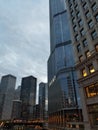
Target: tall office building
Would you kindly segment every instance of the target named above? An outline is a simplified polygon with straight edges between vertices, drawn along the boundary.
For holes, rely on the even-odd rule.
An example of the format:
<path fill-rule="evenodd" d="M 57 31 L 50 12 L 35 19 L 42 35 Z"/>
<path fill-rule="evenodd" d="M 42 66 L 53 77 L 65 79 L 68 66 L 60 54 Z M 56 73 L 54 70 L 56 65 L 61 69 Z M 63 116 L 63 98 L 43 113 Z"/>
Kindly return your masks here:
<path fill-rule="evenodd" d="M 21 108 L 22 102 L 19 100 L 13 100 L 13 104 L 12 109 L 11 119 L 17 119 L 15 120 L 20 119 L 21 119 Z"/>
<path fill-rule="evenodd" d="M 54 130 L 56 128 L 62 129 L 67 128 L 76 128 L 75 122 L 81 121 L 82 120 L 80 108 L 80 100 L 78 90 L 78 86 L 76 82 L 77 77 L 76 74 L 74 66 L 74 61 L 73 52 L 70 35 L 70 31 L 68 22 L 67 13 L 65 6 L 65 0 L 51 0 L 49 1 L 50 11 L 50 56 L 48 62 L 48 82 L 49 90 L 48 88 L 49 98 L 48 100 L 49 104 L 49 127 L 53 128 L 54 126 Z M 80 127 L 79 124 L 78 127 Z"/>
<path fill-rule="evenodd" d="M 46 95 L 47 93 L 46 94 L 47 88 L 47 84 L 45 83 L 40 83 L 39 86 L 39 99 L 40 113 L 40 118 L 41 120 L 45 120 L 47 115 L 45 114 L 47 114 L 46 112 L 47 110 L 46 109 L 46 104 L 47 106 L 46 102 L 47 98 L 48 95 Z"/>
<path fill-rule="evenodd" d="M 66 0 L 67 6 L 68 8 L 69 18 L 72 36 L 72 41 L 74 49 L 74 55 L 76 67 L 78 75 L 78 82 L 80 86 L 80 90 L 82 103 L 83 113 L 85 126 L 85 130 L 97 130 L 98 128 L 98 0 Z"/>
<path fill-rule="evenodd" d="M 2 120 L 7 120 L 11 119 L 12 109 L 13 102 L 12 102 L 14 98 L 15 87 L 16 81 L 16 77 L 13 77 L 15 76 L 8 74 L 10 75 L 6 75 L 2 77 L 1 82 L 0 89 L 1 87 L 0 92 L 0 106 L 1 110 L 0 111 L 0 115 Z"/>
<path fill-rule="evenodd" d="M 22 78 L 21 89 L 20 95 L 20 99 L 22 102 L 22 107 L 21 118 L 24 119 L 28 119 L 26 120 L 31 119 L 33 118 L 33 105 L 35 105 L 36 101 L 36 89 L 37 85 L 36 87 L 37 83 L 37 79 L 35 77 L 31 76 L 27 77 Z"/>

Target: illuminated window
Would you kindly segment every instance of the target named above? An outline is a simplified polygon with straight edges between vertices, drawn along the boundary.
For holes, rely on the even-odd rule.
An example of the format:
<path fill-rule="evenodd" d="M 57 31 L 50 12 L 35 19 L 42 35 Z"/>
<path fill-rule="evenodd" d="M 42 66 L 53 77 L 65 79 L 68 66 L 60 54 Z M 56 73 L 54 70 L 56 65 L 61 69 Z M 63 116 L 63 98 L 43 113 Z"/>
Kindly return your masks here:
<path fill-rule="evenodd" d="M 96 51 L 98 51 L 98 43 L 95 47 Z"/>
<path fill-rule="evenodd" d="M 97 96 L 98 94 L 98 83 L 94 83 L 96 84 L 93 84 L 89 86 L 88 86 L 85 88 L 86 94 L 88 98 L 91 97 Z"/>
<path fill-rule="evenodd" d="M 84 77 L 88 76 L 87 75 L 87 71 L 86 73 L 85 67 L 82 71 L 83 78 Z"/>
<path fill-rule="evenodd" d="M 86 91 L 87 97 L 91 97 L 96 96 L 96 91 L 94 85 L 93 85 L 86 87 Z"/>
<path fill-rule="evenodd" d="M 89 69 L 90 73 L 94 73 L 95 71 L 95 70 L 92 64 L 89 66 Z"/>
<path fill-rule="evenodd" d="M 87 58 L 88 57 L 92 56 L 91 55 L 91 54 L 88 50 L 86 53 Z"/>

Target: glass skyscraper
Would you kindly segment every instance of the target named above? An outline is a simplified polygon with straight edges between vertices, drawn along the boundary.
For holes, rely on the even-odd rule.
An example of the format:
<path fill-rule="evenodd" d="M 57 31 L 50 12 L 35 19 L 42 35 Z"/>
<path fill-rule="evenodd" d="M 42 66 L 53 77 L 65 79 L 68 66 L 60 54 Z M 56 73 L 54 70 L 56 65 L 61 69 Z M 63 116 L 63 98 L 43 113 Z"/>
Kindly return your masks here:
<path fill-rule="evenodd" d="M 0 89 L 0 119 L 3 120 L 10 120 L 11 118 L 12 111 L 12 107 L 13 103 L 11 102 L 14 100 L 14 96 L 16 81 L 16 77 L 10 74 L 3 76 L 1 80 Z"/>
<path fill-rule="evenodd" d="M 47 106 L 46 102 L 47 98 L 47 92 L 46 94 L 47 88 L 47 84 L 42 82 L 39 84 L 39 99 L 40 113 L 40 120 L 45 120 L 47 115 L 46 115 L 47 113 L 46 106 L 47 108 L 46 104 Z"/>
<path fill-rule="evenodd" d="M 35 105 L 36 99 L 36 91 L 37 79 L 36 78 L 32 76 L 30 76 L 22 78 L 21 89 L 20 96 L 20 100 L 22 101 L 22 105 L 21 118 L 23 119 L 27 119 L 25 120 L 29 119 L 32 119 L 33 117 L 32 118 L 33 112 L 33 106 Z"/>
<path fill-rule="evenodd" d="M 69 27 L 67 14 L 65 2 L 64 0 L 51 0 L 49 1 L 50 17 L 50 56 L 48 60 L 48 91 L 49 95 L 48 99 L 49 105 L 49 127 L 63 127 L 61 128 L 69 127 L 73 127 L 72 124 L 68 124 L 67 122 L 71 122 L 80 121 L 82 120 L 80 108 L 80 101 L 78 89 L 78 86 L 76 82 L 77 76 L 75 71 L 74 64 L 73 50 L 71 42 L 70 33 L 70 29 Z"/>

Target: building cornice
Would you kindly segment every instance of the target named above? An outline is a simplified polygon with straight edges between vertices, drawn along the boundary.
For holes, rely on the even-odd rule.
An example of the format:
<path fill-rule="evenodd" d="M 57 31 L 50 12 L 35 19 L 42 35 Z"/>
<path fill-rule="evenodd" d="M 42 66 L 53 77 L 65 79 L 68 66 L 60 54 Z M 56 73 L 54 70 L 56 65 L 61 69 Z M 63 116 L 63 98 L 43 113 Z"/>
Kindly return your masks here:
<path fill-rule="evenodd" d="M 81 86 L 87 86 L 92 84 L 98 82 L 98 70 L 93 73 L 87 76 L 77 80 L 77 81 L 80 85 Z"/>
<path fill-rule="evenodd" d="M 96 59 L 97 61 L 98 59 L 98 52 L 93 53 L 90 57 L 89 57 L 83 61 L 76 64 L 75 67 L 76 69 L 80 69 L 83 68 L 84 65 L 90 65 L 88 64 L 92 63 L 92 61 Z"/>

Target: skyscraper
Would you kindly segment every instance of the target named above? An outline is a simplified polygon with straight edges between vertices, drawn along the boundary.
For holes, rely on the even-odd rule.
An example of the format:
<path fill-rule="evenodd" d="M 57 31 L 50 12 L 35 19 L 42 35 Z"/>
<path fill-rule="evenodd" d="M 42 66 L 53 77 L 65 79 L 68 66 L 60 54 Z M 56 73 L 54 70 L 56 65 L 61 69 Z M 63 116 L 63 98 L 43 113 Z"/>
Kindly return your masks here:
<path fill-rule="evenodd" d="M 74 49 L 74 54 L 75 61 L 78 77 L 78 82 L 80 86 L 80 90 L 82 103 L 83 113 L 85 125 L 85 130 L 94 130 L 98 129 L 98 0 L 66 0 L 67 5 L 68 9 L 70 25 L 71 25 L 72 42 Z"/>
<path fill-rule="evenodd" d="M 50 56 L 48 62 L 48 83 L 49 87 L 48 91 L 49 95 L 49 126 L 52 127 L 64 128 L 68 127 L 72 128 L 74 126 L 71 124 L 67 122 L 71 122 L 80 121 L 83 119 L 79 119 L 79 116 L 78 109 L 80 109 L 80 100 L 78 90 L 78 86 L 76 82 L 77 77 L 76 74 L 74 66 L 74 61 L 73 52 L 70 35 L 70 31 L 68 22 L 67 13 L 65 6 L 65 1 L 63 0 L 51 0 L 49 1 L 50 11 Z"/>
<path fill-rule="evenodd" d="M 22 102 L 22 110 L 21 115 L 22 119 L 28 119 L 26 120 L 33 118 L 33 105 L 35 105 L 36 101 L 36 89 L 37 85 L 36 87 L 37 81 L 37 79 L 35 77 L 31 76 L 27 77 L 22 78 L 21 89 L 20 99 Z"/>
<path fill-rule="evenodd" d="M 49 95 L 45 95 L 48 93 L 46 93 L 47 89 L 46 91 L 47 87 L 47 84 L 46 83 L 42 83 L 42 81 L 39 85 L 39 99 L 40 113 L 40 118 L 41 120 L 45 120 L 46 116 L 46 104 L 47 96 Z"/>
<path fill-rule="evenodd" d="M 1 113 L 0 111 L 1 118 L 2 120 L 6 120 L 11 119 L 12 109 L 13 102 L 14 98 L 15 87 L 16 81 L 16 77 L 12 75 L 8 74 L 10 75 L 6 75 L 2 77 L 1 82 L 0 89 L 1 87 L 0 92 L 0 105 L 1 111 L 0 109 Z"/>
<path fill-rule="evenodd" d="M 21 119 L 21 108 L 22 102 L 19 100 L 13 100 L 13 104 L 12 109 L 11 119 Z"/>

